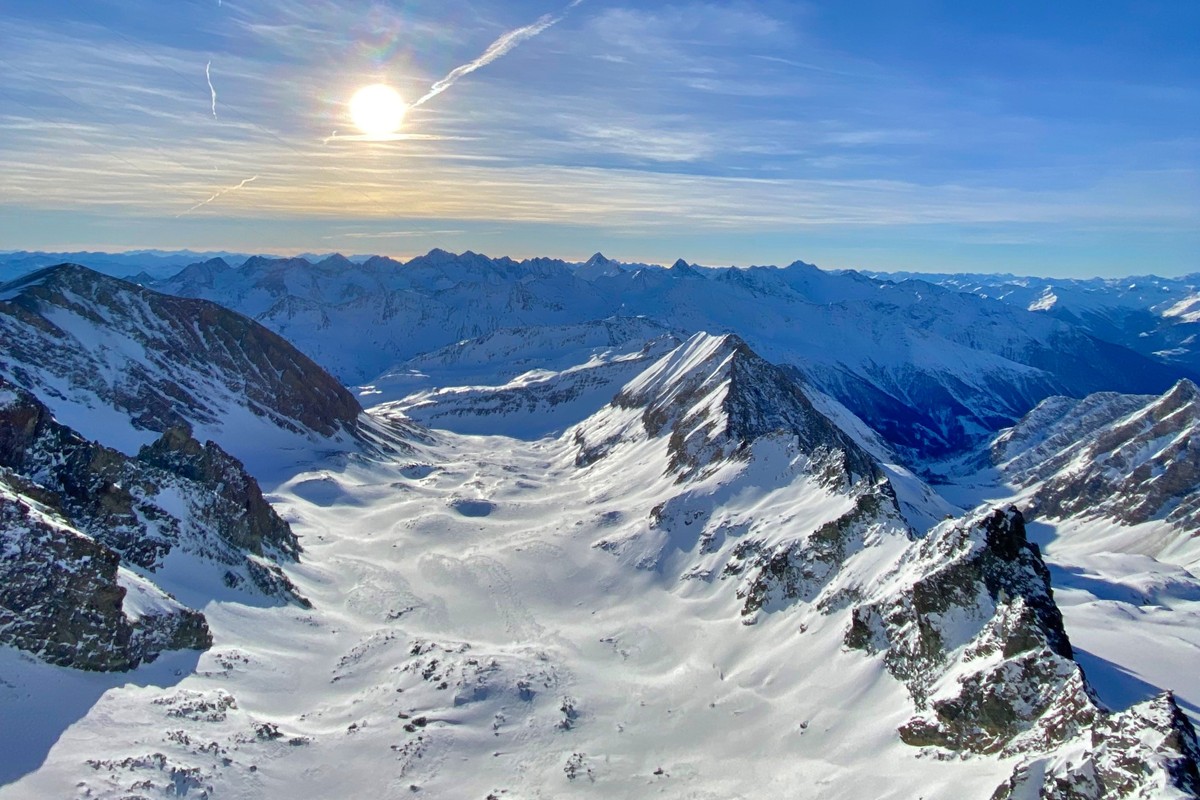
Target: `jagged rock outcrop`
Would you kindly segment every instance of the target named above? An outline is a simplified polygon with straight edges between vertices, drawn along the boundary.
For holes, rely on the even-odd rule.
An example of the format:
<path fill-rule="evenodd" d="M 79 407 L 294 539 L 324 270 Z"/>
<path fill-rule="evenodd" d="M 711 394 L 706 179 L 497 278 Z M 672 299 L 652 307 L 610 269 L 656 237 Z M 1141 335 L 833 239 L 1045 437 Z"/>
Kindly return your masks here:
<path fill-rule="evenodd" d="M 184 428 L 171 428 L 156 442 L 143 448 L 135 459 L 85 439 L 53 418 L 48 409 L 30 394 L 0 379 L 0 464 L 25 480 L 36 497 L 86 534 L 120 554 L 127 562 L 149 571 L 157 570 L 171 551 L 177 548 L 223 566 L 225 583 L 304 603 L 274 560 L 296 560 L 300 551 L 298 539 L 264 499 L 257 483 L 235 459 L 212 442 L 202 445 Z"/>
<path fill-rule="evenodd" d="M 1026 760 L 1015 769 L 1011 777 L 995 791 L 991 800 L 1017 800 L 1035 795 L 1046 800 L 1094 800 L 1098 798 L 1175 798 L 1200 797 L 1200 750 L 1197 746 L 1195 730 L 1169 692 L 1116 714 L 1098 714 L 1084 733 L 1061 748 L 1067 755 L 1051 754 Z"/>
<path fill-rule="evenodd" d="M 222 503 L 215 501 L 208 507 L 206 517 L 220 537 L 231 545 L 258 555 L 273 552 L 295 559 L 301 551 L 299 543 L 289 526 L 264 499 L 257 481 L 246 472 L 241 463 L 210 441 L 201 446 L 186 427 L 169 428 L 156 442 L 141 448 L 136 460 L 212 489 Z"/>
<path fill-rule="evenodd" d="M 1194 733 L 1170 696 L 1121 714 L 1111 714 L 1100 705 L 1076 662 L 1050 587 L 1049 574 L 1035 545 L 1027 541 L 1022 513 L 1012 506 L 945 523 L 913 546 L 875 590 L 874 596 L 854 609 L 845 641 L 849 647 L 881 654 L 889 671 L 908 686 L 917 714 L 898 731 L 905 743 L 965 753 L 1016 755 L 1022 759 L 1010 782 L 996 791 L 999 799 L 1031 796 L 1063 798 L 1149 797 L 1155 787 L 1173 786 L 1183 792 L 1194 791 L 1196 745 Z"/>
<path fill-rule="evenodd" d="M 56 665 L 99 671 L 127 670 L 155 659 L 163 650 L 206 649 L 213 643 L 204 615 L 187 608 L 120 566 L 120 554 L 67 524 L 24 492 L 28 484 L 0 469 L 0 644 L 12 645 Z"/>
<path fill-rule="evenodd" d="M 844 606 L 857 596 L 856 589 L 823 594 L 850 556 L 873 544 L 880 535 L 906 529 L 893 489 L 885 479 L 873 485 L 859 485 L 852 510 L 821 525 L 805 537 L 769 546 L 757 537 L 746 538 L 735 547 L 722 572 L 722 577 L 742 577 L 736 596 L 743 601 L 741 613 L 746 619 L 763 609 L 774 610 L 796 602 L 817 603 L 820 610 L 828 612 Z"/>
<path fill-rule="evenodd" d="M 329 437 L 354 432 L 361 407 L 347 390 L 284 339 L 251 320 L 210 302 L 172 297 L 74 265 L 65 264 L 41 270 L 0 287 L 0 375 L 30 391 L 58 413 L 70 409 L 111 408 L 128 418 L 136 429 L 160 432 L 179 425 L 210 426 L 219 430 L 240 417 L 261 419 L 270 425 L 306 435 Z M 82 431 L 97 440 L 108 434 L 100 420 L 112 418 L 97 415 L 94 429 Z M 222 440 L 227 448 L 238 450 L 244 437 L 229 435 Z M 73 416 L 92 425 L 88 414 Z"/>

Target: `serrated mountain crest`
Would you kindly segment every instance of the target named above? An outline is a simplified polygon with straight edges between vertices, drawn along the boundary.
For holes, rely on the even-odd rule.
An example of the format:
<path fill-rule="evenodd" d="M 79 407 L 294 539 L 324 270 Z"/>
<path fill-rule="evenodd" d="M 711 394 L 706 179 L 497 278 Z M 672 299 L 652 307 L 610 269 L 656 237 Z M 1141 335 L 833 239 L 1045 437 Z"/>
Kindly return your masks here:
<path fill-rule="evenodd" d="M 756 355 L 741 338 L 733 334 L 718 335 L 696 334 L 624 387 L 614 399 L 614 407 L 642 409 L 641 421 L 648 436 L 670 435 L 671 467 L 686 475 L 716 460 L 735 456 L 756 439 L 771 434 L 793 435 L 801 452 L 834 451 L 843 453 L 846 481 L 879 475 L 873 460 L 815 408 L 787 373 Z"/>
<path fill-rule="evenodd" d="M 1172 534 L 1158 533 L 1146 546 L 1150 554 L 1188 560 L 1200 556 L 1194 537 L 1187 535 L 1200 521 L 1200 391 L 1193 382 L 1184 378 L 1160 397 L 1102 394 L 1079 399 L 1053 398 L 1044 402 L 1013 428 L 1001 434 L 991 448 L 992 456 L 1002 473 L 1029 491 L 1028 509 L 1039 516 L 1053 519 L 1078 518 L 1107 518 L 1127 526 L 1153 522 L 1167 523 L 1177 530 Z"/>

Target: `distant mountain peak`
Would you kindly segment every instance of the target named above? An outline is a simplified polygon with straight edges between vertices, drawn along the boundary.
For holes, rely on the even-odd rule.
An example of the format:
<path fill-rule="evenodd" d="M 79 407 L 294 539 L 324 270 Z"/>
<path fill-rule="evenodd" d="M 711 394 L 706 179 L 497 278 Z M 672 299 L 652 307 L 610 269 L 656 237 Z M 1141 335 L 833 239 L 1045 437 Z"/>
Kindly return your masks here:
<path fill-rule="evenodd" d="M 1185 404 L 1197 402 L 1200 398 L 1200 388 L 1190 379 L 1184 378 L 1179 381 L 1164 395 L 1162 399 L 1164 403 L 1177 407 Z"/>
<path fill-rule="evenodd" d="M 615 277 L 621 275 L 623 271 L 621 264 L 604 256 L 601 252 L 597 252 L 585 262 L 577 267 L 574 272 L 575 276 L 586 281 L 590 281 L 605 277 Z"/>
<path fill-rule="evenodd" d="M 317 262 L 315 266 L 320 269 L 330 270 L 331 269 L 354 269 L 357 265 L 347 257 L 339 253 L 334 253 Z"/>

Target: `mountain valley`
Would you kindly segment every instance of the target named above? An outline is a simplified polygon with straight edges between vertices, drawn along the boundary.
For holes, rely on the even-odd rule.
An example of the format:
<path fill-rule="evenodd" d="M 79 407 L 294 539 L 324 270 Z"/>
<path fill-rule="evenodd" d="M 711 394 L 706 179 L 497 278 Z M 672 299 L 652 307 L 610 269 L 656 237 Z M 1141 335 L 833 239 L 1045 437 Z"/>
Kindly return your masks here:
<path fill-rule="evenodd" d="M 21 724 L 0 727 L 0 797 L 458 797 L 1165 798 L 1200 797 L 1200 757 L 1192 722 L 1200 717 L 1200 552 L 1197 535 L 1199 394 L 1188 361 L 1134 349 L 1075 322 L 929 282 L 792 267 L 735 269 L 498 259 L 437 251 L 409 262 L 285 259 L 197 262 L 171 278 L 131 282 L 63 264 L 0 285 L 0 571 L 0 714 Z M 28 582 L 46 563 L 49 585 Z"/>

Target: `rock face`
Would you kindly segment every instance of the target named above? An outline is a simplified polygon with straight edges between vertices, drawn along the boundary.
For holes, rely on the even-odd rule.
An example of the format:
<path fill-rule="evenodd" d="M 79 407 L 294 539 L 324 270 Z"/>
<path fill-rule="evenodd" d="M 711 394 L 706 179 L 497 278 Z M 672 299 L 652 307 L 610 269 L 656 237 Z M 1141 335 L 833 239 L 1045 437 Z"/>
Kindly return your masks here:
<path fill-rule="evenodd" d="M 255 479 L 246 473 L 241 463 L 210 441 L 202 446 L 185 426 L 167 429 L 159 440 L 142 448 L 136 457 L 139 462 L 165 471 L 211 489 L 215 497 L 205 508 L 205 522 L 211 525 L 219 537 L 234 547 L 259 555 L 273 553 L 295 560 L 301 551 L 299 543 L 289 527 L 265 500 Z"/>
<path fill-rule="evenodd" d="M 854 609 L 845 642 L 852 648 L 881 654 L 886 668 L 909 688 L 917 714 L 898 731 L 907 744 L 965 753 L 1018 756 L 1021 760 L 1011 779 L 997 790 L 995 798 L 1040 797 L 1070 798 L 1147 797 L 1166 787 L 1194 794 L 1197 748 L 1194 731 L 1169 694 L 1119 715 L 1103 710 L 1077 665 L 1037 547 L 1026 540 L 1022 513 L 1011 507 L 940 525 L 910 550 L 876 588 L 872 597 Z"/>
<path fill-rule="evenodd" d="M 854 612 L 847 642 L 851 647 L 883 652 L 889 670 L 906 683 L 923 714 L 902 728 L 902 737 L 911 744 L 932 745 L 977 752 L 992 752 L 1004 748 L 1015 735 L 1027 729 L 1050 705 L 1076 671 L 1069 642 L 1051 592 L 1049 575 L 1035 547 L 1025 541 L 1024 520 L 1014 508 L 960 524 L 945 524 L 919 542 L 901 564 L 885 599 L 861 605 Z M 965 647 L 957 662 L 952 656 Z"/>
<path fill-rule="evenodd" d="M 72 264 L 46 268 L 0 287 L 0 376 L 35 393 L 60 416 L 70 410 L 108 408 L 129 419 L 135 429 L 158 432 L 182 425 L 223 427 L 241 416 L 302 434 L 326 437 L 353 432 L 361 409 L 353 397 L 333 378 L 275 333 L 240 315 L 209 302 L 171 297 Z M 83 432 L 101 439 L 103 424 Z M 242 442 L 231 434 L 225 444 L 236 449 Z M 88 422 L 88 413 L 76 413 L 71 418 Z"/>
<path fill-rule="evenodd" d="M 638 410 L 646 437 L 668 437 L 670 457 L 668 469 L 676 473 L 680 481 L 701 475 L 722 461 L 746 458 L 751 442 L 768 435 L 794 436 L 797 450 L 810 456 L 831 484 L 848 486 L 861 478 L 875 479 L 881 476 L 872 458 L 815 408 L 787 373 L 758 356 L 738 336 L 696 334 L 624 387 L 611 402 L 615 408 Z M 581 464 L 600 456 L 614 443 L 610 440 L 593 441 L 585 431 L 578 431 Z"/>
<path fill-rule="evenodd" d="M 24 483 L 0 470 L 0 643 L 20 648 L 56 665 L 102 671 L 125 670 L 155 659 L 163 650 L 206 649 L 213 643 L 205 618 L 199 612 L 188 609 L 121 567 L 118 553 L 79 531 L 23 493 Z"/>
<path fill-rule="evenodd" d="M 258 486 L 237 461 L 211 442 L 201 446 L 185 428 L 172 428 L 133 458 L 89 441 L 57 422 L 44 405 L 22 390 L 0 380 L 0 466 L 23 479 L 32 494 L 94 540 L 110 548 L 129 563 L 148 571 L 157 570 L 174 549 L 222 566 L 225 584 L 284 599 L 300 601 L 274 560 L 295 561 L 301 549 L 289 527 L 264 500 Z"/>

